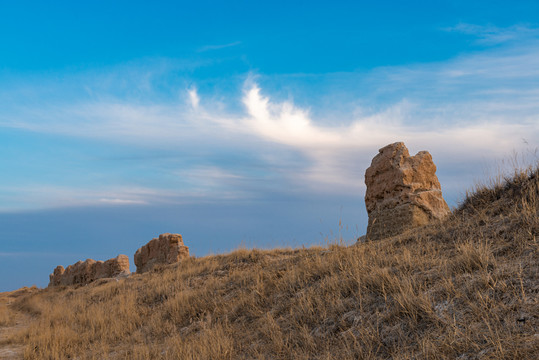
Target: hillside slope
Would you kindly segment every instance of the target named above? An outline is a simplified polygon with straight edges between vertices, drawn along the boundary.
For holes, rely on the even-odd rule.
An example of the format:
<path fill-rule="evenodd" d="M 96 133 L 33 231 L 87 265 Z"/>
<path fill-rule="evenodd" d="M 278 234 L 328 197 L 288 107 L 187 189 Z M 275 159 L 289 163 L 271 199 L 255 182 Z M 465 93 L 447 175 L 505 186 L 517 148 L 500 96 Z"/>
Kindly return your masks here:
<path fill-rule="evenodd" d="M 25 345 L 25 359 L 59 359 L 68 358 L 91 359 L 260 359 L 457 358 L 461 359 L 492 358 L 539 358 L 539 264 L 537 236 L 539 232 L 539 172 L 536 168 L 519 174 L 502 185 L 477 190 L 445 221 L 380 241 L 362 243 L 349 247 L 334 245 L 324 248 L 262 250 L 238 250 L 229 254 L 190 259 L 177 265 L 158 268 L 150 273 L 117 280 L 101 281 L 86 286 L 45 289 L 20 297 L 10 309 L 34 315 L 34 321 L 18 337 Z"/>

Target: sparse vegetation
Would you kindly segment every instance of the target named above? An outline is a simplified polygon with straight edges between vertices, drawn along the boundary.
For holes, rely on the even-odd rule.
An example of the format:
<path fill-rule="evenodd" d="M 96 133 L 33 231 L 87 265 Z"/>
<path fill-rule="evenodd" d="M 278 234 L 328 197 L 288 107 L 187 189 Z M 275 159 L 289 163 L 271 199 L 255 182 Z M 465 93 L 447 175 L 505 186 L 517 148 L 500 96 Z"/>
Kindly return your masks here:
<path fill-rule="evenodd" d="M 358 358 L 405 359 L 539 358 L 539 265 L 537 235 L 539 231 L 539 167 L 518 173 L 497 186 L 480 188 L 466 198 L 447 220 L 391 238 L 351 246 L 331 245 L 325 248 L 258 250 L 240 249 L 229 254 L 188 259 L 176 265 L 156 268 L 153 272 L 124 279 L 96 282 L 86 286 L 49 288 L 20 297 L 9 309 L 31 314 L 35 320 L 18 338 L 25 344 L 24 358 L 29 359 L 299 359 L 354 359 Z M 0 307 L 0 326 L 10 317 Z"/>
<path fill-rule="evenodd" d="M 6 304 L 0 304 L 0 326 L 8 326 L 12 324 L 12 316 L 11 316 Z"/>

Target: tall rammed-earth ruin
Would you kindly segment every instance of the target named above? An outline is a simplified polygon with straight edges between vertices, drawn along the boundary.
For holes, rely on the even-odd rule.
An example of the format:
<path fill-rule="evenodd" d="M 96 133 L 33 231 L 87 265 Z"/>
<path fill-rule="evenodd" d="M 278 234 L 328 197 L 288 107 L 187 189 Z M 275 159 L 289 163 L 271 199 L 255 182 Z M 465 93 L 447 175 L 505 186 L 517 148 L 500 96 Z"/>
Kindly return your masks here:
<path fill-rule="evenodd" d="M 160 235 L 152 240 L 142 247 L 138 249 L 134 255 L 134 261 L 137 268 L 136 273 L 142 273 L 147 271 L 157 264 L 172 264 L 189 257 L 189 248 L 184 245 L 182 237 L 180 234 L 174 234 L 166 233 Z"/>
<path fill-rule="evenodd" d="M 371 165 L 365 172 L 365 181 L 367 188 L 365 198 L 365 202 L 369 218 L 366 236 L 368 240 L 375 240 L 396 235 L 415 227 L 424 225 L 433 220 L 443 218 L 449 214 L 449 208 L 442 196 L 441 186 L 435 173 L 436 169 L 431 156 L 427 151 L 422 151 L 414 156 L 410 156 L 408 150 L 402 141 L 382 147 L 373 159 Z"/>

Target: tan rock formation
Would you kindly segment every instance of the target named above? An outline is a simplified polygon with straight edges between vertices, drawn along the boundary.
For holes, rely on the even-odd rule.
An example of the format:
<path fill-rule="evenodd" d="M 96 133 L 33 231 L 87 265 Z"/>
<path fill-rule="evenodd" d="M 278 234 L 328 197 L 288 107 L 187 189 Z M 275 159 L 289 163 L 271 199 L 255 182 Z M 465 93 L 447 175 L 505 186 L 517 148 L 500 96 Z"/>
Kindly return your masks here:
<path fill-rule="evenodd" d="M 67 267 L 65 270 L 61 265 L 55 268 L 53 274 L 50 275 L 50 281 L 49 286 L 63 285 L 86 284 L 101 278 L 111 278 L 120 275 L 126 275 L 130 273 L 129 266 L 129 258 L 125 255 L 118 255 L 117 257 L 106 261 L 96 261 L 92 259 L 88 259 L 85 261 L 80 261 Z"/>
<path fill-rule="evenodd" d="M 137 268 L 136 273 L 142 273 L 147 271 L 157 264 L 170 264 L 178 262 L 182 259 L 189 257 L 189 248 L 184 245 L 181 234 L 172 234 L 166 233 L 159 235 L 159 238 L 154 238 L 144 246 L 138 249 L 134 255 L 134 261 Z"/>
<path fill-rule="evenodd" d="M 365 202 L 369 218 L 367 233 L 367 240 L 375 240 L 395 235 L 417 226 L 422 226 L 435 219 L 441 219 L 449 214 L 450 210 L 442 195 L 440 183 L 435 173 L 436 169 L 431 156 L 427 151 L 422 151 L 411 157 L 404 143 L 399 142 L 382 147 L 373 159 L 371 165 L 365 172 L 365 181 L 367 188 L 365 198 Z"/>

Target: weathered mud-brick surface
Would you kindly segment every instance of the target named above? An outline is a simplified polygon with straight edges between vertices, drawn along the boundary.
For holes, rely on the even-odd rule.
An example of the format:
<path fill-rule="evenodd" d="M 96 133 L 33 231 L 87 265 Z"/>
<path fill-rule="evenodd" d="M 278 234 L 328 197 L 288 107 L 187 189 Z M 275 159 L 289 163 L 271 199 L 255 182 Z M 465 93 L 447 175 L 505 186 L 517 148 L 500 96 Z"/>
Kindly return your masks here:
<path fill-rule="evenodd" d="M 159 238 L 154 238 L 144 246 L 138 249 L 134 255 L 134 261 L 137 268 L 136 273 L 142 273 L 147 271 L 157 264 L 170 264 L 178 262 L 182 259 L 189 257 L 189 248 L 184 245 L 181 234 L 172 234 L 166 233 L 159 235 Z"/>
<path fill-rule="evenodd" d="M 369 218 L 367 233 L 367 240 L 374 240 L 396 235 L 414 227 L 421 226 L 435 219 L 441 219 L 448 215 L 450 211 L 448 206 L 442 196 L 441 186 L 435 173 L 436 169 L 431 156 L 427 151 L 422 151 L 414 156 L 410 156 L 407 148 L 402 141 L 383 147 L 373 159 L 371 165 L 365 172 L 365 181 L 367 188 L 365 198 L 365 202 Z"/>
<path fill-rule="evenodd" d="M 53 274 L 50 275 L 50 281 L 49 286 L 63 285 L 86 284 L 102 278 L 110 278 L 122 275 L 126 275 L 130 274 L 129 265 L 129 258 L 125 255 L 118 255 L 117 257 L 106 261 L 96 261 L 92 259 L 88 259 L 84 261 L 80 261 L 65 268 L 60 265 L 55 268 Z"/>

